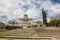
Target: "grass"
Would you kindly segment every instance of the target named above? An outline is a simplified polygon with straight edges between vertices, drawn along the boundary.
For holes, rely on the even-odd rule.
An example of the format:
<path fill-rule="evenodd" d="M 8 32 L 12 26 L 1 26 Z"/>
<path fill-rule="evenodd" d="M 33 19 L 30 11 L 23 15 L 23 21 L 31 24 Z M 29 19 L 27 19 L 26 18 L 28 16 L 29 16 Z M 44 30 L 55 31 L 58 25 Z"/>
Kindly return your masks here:
<path fill-rule="evenodd" d="M 4 35 L 8 35 L 6 34 L 11 30 L 1 29 L 0 30 L 0 37 Z"/>
<path fill-rule="evenodd" d="M 27 29 L 20 29 L 8 30 L 0 30 L 0 38 L 2 36 L 11 35 L 18 34 L 22 34 L 22 36 L 25 32 L 26 35 L 32 33 L 34 31 L 30 28 L 25 28 Z"/>
<path fill-rule="evenodd" d="M 8 30 L 5 29 L 0 29 L 0 32 L 4 32 Z"/>

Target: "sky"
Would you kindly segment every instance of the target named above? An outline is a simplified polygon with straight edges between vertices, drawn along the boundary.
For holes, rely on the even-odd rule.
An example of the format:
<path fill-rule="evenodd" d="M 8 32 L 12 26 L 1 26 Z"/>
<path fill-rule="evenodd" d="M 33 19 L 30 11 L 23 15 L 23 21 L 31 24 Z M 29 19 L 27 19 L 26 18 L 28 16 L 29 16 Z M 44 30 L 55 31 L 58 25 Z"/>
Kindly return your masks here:
<path fill-rule="evenodd" d="M 18 18 L 22 18 L 24 14 L 26 14 L 30 17 L 28 18 L 32 18 L 34 20 L 42 20 L 42 12 L 41 14 L 42 10 L 43 7 L 47 15 L 47 17 L 56 17 L 56 18 L 60 17 L 60 0 L 0 0 L 0 22 L 5 22 L 10 20 L 14 20 L 15 22 Z"/>

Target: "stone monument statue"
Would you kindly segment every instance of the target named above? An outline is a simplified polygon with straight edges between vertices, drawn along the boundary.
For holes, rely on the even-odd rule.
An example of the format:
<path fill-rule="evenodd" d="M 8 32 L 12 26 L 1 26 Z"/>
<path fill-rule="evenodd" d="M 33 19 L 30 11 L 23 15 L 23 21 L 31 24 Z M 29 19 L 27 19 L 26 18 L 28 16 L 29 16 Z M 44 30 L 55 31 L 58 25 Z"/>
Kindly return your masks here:
<path fill-rule="evenodd" d="M 42 11 L 43 21 L 43 25 L 44 25 L 48 26 L 47 25 L 46 13 L 42 7 Z"/>

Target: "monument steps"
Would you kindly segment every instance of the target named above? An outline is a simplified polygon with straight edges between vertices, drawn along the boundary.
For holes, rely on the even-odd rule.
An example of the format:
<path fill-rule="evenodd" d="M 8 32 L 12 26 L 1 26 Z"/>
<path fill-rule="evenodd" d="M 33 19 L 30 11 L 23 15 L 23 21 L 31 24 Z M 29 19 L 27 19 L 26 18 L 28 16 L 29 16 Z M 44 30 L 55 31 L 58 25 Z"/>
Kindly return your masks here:
<path fill-rule="evenodd" d="M 48 40 L 49 38 L 49 40 L 53 38 L 52 37 L 48 32 L 49 31 L 47 31 L 43 28 L 27 28 L 25 29 L 20 29 L 12 30 L 7 32 L 6 31 L 4 35 L 0 36 L 0 38 L 6 38 L 17 39 L 15 40 L 20 39 L 29 39 L 27 40 L 32 39 L 30 40 L 34 39 L 38 39 L 36 40 L 41 39 L 46 40 L 44 39 Z M 44 32 L 43 33 L 43 31 L 44 31 Z"/>

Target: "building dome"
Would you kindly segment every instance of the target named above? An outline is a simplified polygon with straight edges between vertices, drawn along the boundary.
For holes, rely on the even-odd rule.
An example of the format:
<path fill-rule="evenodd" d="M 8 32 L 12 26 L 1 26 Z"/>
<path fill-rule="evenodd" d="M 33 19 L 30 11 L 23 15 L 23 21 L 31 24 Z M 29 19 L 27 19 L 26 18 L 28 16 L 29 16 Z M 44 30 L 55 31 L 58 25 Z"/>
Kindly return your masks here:
<path fill-rule="evenodd" d="M 28 17 L 27 13 L 26 15 L 25 13 L 24 17 Z"/>

